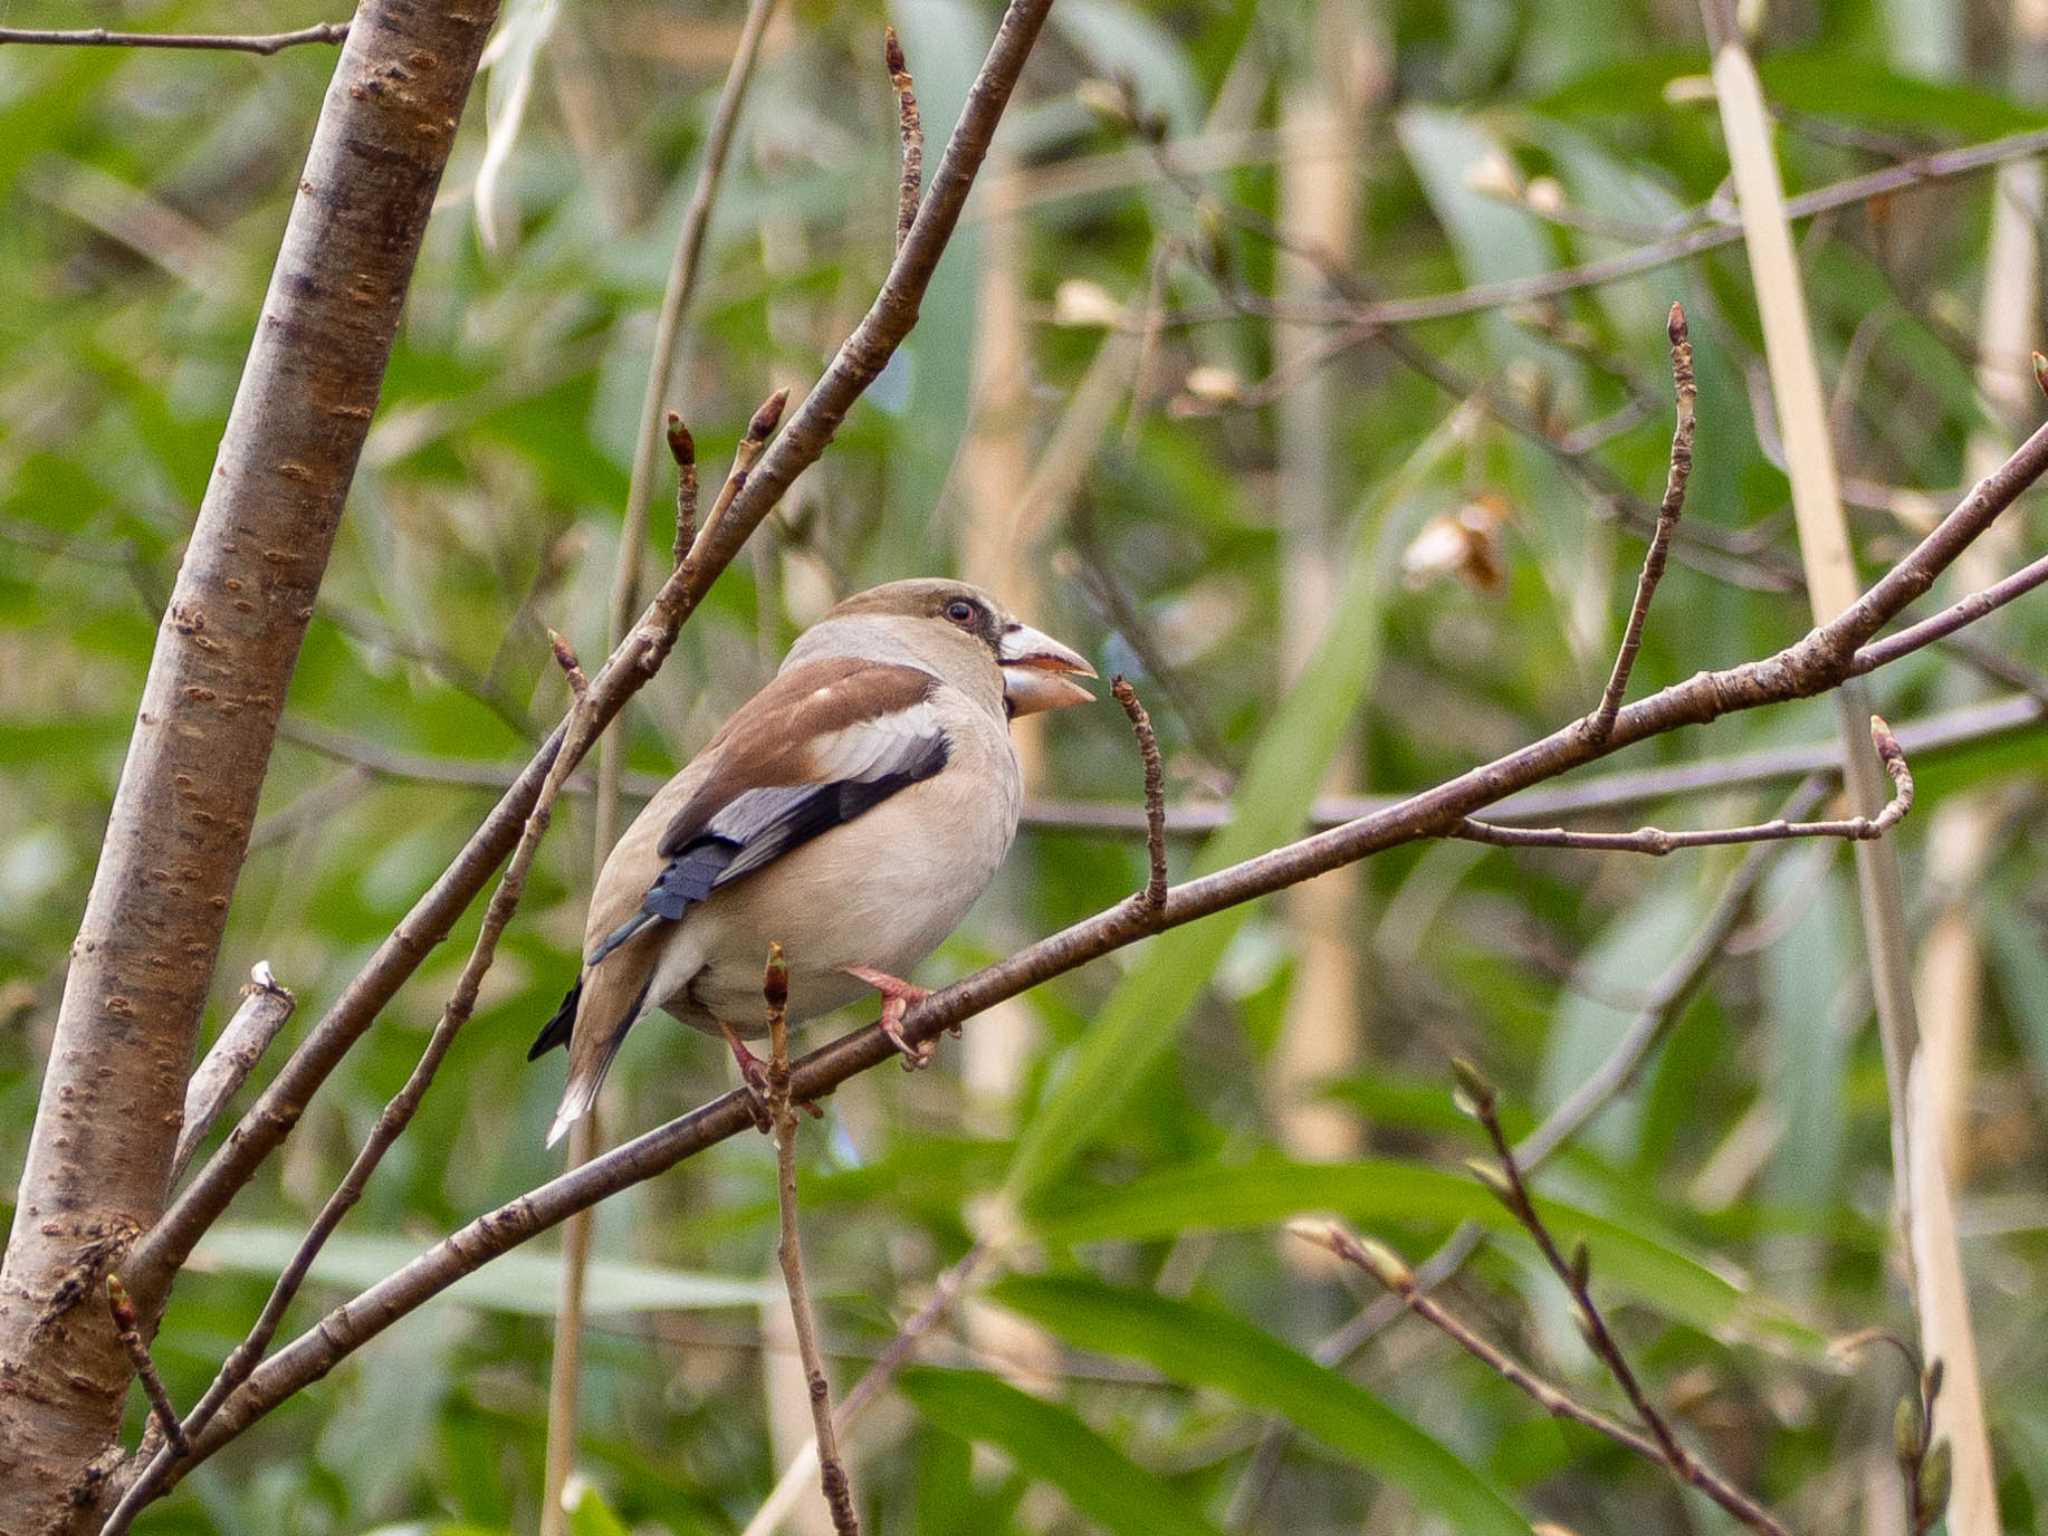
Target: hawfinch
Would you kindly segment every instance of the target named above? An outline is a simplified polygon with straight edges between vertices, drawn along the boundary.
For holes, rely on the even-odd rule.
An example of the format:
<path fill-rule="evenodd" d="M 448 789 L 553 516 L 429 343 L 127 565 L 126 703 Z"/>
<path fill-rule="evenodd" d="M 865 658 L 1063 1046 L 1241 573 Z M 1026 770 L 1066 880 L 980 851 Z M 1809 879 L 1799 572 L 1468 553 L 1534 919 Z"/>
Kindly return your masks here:
<path fill-rule="evenodd" d="M 1022 779 L 1007 720 L 1093 698 L 1071 678 L 1097 675 L 1080 655 L 1010 616 L 990 594 L 960 581 L 922 578 L 886 584 L 843 601 L 800 637 L 774 679 L 733 715 L 703 750 L 655 795 L 613 849 L 592 893 L 580 978 L 533 1044 L 529 1060 L 563 1044 L 569 1051 L 568 1083 L 547 1140 L 551 1146 L 591 1105 L 630 1027 L 655 1008 L 727 1041 L 750 1088 L 762 1089 L 761 1065 L 740 1039 L 767 1033 L 762 971 L 770 942 L 782 944 L 789 969 L 788 1016 L 792 1023 L 829 1012 L 873 988 L 883 996 L 882 1027 L 915 1064 L 923 1059 L 900 1035 L 902 1015 L 924 992 L 899 978 L 947 937 L 992 880 L 1018 828 Z"/>

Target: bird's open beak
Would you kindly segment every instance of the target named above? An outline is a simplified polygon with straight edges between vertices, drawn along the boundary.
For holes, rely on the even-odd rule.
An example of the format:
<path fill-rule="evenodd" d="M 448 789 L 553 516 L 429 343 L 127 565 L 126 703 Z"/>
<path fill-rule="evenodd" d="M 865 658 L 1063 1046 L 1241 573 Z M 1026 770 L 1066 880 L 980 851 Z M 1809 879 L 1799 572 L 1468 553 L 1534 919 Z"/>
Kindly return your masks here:
<path fill-rule="evenodd" d="M 1093 678 L 1098 674 L 1081 655 L 1037 630 L 1015 624 L 1004 631 L 999 642 L 998 657 L 1003 676 L 1005 697 L 1012 717 L 1093 701 L 1094 694 L 1071 679 L 1075 676 Z"/>

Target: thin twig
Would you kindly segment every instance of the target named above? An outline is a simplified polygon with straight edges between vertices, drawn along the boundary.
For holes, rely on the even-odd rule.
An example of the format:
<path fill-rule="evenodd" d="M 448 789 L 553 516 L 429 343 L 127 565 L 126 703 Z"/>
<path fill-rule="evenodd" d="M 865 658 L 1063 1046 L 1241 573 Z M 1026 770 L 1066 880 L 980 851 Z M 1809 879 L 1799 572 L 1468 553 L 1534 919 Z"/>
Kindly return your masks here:
<path fill-rule="evenodd" d="M 597 729 L 590 685 L 574 686 L 583 673 L 567 643 L 551 632 L 556 656 L 571 683 L 573 702 L 563 726 L 564 744 L 541 787 L 518 844 L 493 895 L 469 957 L 427 1043 L 404 1085 L 387 1103 L 344 1176 L 332 1192 L 280 1274 L 254 1325 L 225 1361 L 175 1439 L 165 1446 L 121 1497 L 102 1528 L 101 1536 L 120 1536 L 163 1485 L 175 1464 L 190 1452 L 189 1437 L 197 1437 L 236 1389 L 255 1371 L 326 1242 L 365 1191 L 382 1158 L 409 1125 L 455 1039 L 473 1013 L 482 983 L 495 959 L 498 943 L 515 912 L 563 781 Z"/>
<path fill-rule="evenodd" d="M 804 1273 L 797 1213 L 796 1150 L 798 1115 L 792 1100 L 787 1014 L 788 971 L 780 943 L 771 943 L 762 988 L 767 1005 L 771 1052 L 767 1073 L 767 1102 L 777 1152 L 780 1231 L 777 1254 L 787 1289 L 813 1417 L 822 1488 L 838 1536 L 858 1536 L 859 1526 L 850 1485 L 839 1451 L 829 1386 L 817 1338 L 816 1322 Z"/>
<path fill-rule="evenodd" d="M 1147 884 L 1138 897 L 1148 912 L 1164 911 L 1168 889 L 1165 832 L 1164 774 L 1157 738 L 1148 715 L 1132 684 L 1120 673 L 1112 679 L 1112 693 L 1131 722 L 1142 759 L 1149 870 Z"/>
<path fill-rule="evenodd" d="M 899 105 L 899 132 L 901 143 L 901 167 L 895 247 L 900 249 L 915 221 L 921 196 L 924 137 L 920 111 L 912 79 L 895 27 L 885 26 L 885 61 Z"/>
<path fill-rule="evenodd" d="M 141 1383 L 163 1437 L 174 1453 L 181 1456 L 189 1453 L 190 1448 L 175 1409 L 141 1332 L 140 1322 L 126 1290 L 117 1275 L 108 1274 L 105 1284 L 107 1301 L 117 1335 Z"/>
<path fill-rule="evenodd" d="M 1474 1160 L 1468 1165 L 1530 1235 L 1552 1269 L 1574 1298 L 1577 1320 L 1590 1348 L 1615 1380 L 1660 1449 L 1662 1458 L 1673 1470 L 1689 1480 L 1696 1463 L 1641 1384 L 1591 1295 L 1588 1251 L 1582 1241 L 1567 1258 L 1537 1210 L 1498 1112 L 1497 1094 L 1469 1061 L 1454 1061 L 1460 1085 L 1459 1105 L 1481 1122 L 1496 1152 L 1496 1165 Z"/>
<path fill-rule="evenodd" d="M 1526 1230 L 1575 1301 L 1575 1316 L 1588 1344 L 1615 1381 L 1648 1431 L 1655 1455 L 1677 1479 L 1700 1490 L 1744 1524 L 1769 1536 L 1788 1536 L 1785 1528 L 1766 1510 L 1723 1479 L 1682 1444 L 1633 1371 L 1590 1291 L 1590 1256 L 1582 1240 L 1567 1258 L 1531 1198 L 1513 1147 L 1501 1123 L 1495 1091 L 1469 1062 L 1454 1062 L 1460 1083 L 1459 1105 L 1479 1119 L 1495 1149 L 1498 1164 L 1472 1163 L 1472 1169 Z"/>
<path fill-rule="evenodd" d="M 175 1185 L 228 1101 L 240 1087 L 295 1010 L 296 998 L 292 992 L 278 984 L 267 961 L 260 961 L 252 968 L 250 981 L 243 989 L 241 1003 L 187 1083 L 182 1127 L 170 1170 L 169 1183 Z"/>
<path fill-rule="evenodd" d="M 269 56 L 293 46 L 308 44 L 339 44 L 348 37 L 349 22 L 321 23 L 294 31 L 266 34 L 183 34 L 114 32 L 103 28 L 62 30 L 0 28 L 0 45 L 97 46 L 213 51 L 236 51 Z"/>
<path fill-rule="evenodd" d="M 1665 490 L 1615 662 L 1599 706 L 1587 722 L 1587 728 L 1601 740 L 1611 732 L 1640 649 L 1651 602 L 1664 573 L 1671 544 L 1679 524 L 1693 461 L 1696 385 L 1687 321 L 1681 304 L 1672 303 L 1667 326 L 1676 399 L 1676 417 Z"/>
<path fill-rule="evenodd" d="M 1754 844 L 1723 887 L 1686 946 L 1651 987 L 1636 1014 L 1601 1064 L 1515 1146 L 1520 1167 L 1533 1172 L 1571 1142 L 1588 1122 L 1634 1082 L 1644 1062 L 1661 1045 L 1742 921 L 1759 884 L 1785 848 L 1784 844 Z M 1228 1530 L 1245 1530 L 1270 1490 L 1295 1430 L 1282 1422 L 1270 1425 L 1232 1497 L 1224 1522 Z M 1402 1314 L 1401 1298 L 1381 1296 L 1313 1348 L 1316 1362 L 1333 1368 L 1347 1363 Z M 1466 1220 L 1415 1271 L 1417 1288 L 1426 1293 L 1448 1281 L 1487 1240 L 1489 1230 L 1478 1221 Z M 1821 802 L 1827 786 L 1818 773 L 1806 779 L 1780 809 L 1785 820 L 1802 818 Z"/>
<path fill-rule="evenodd" d="M 1357 1239 L 1336 1226 L 1302 1223 L 1289 1229 L 1370 1274 L 1411 1309 L 1556 1417 L 1567 1419 L 1599 1433 L 1648 1460 L 1666 1467 L 1676 1477 L 1700 1491 L 1745 1525 L 1768 1536 L 1790 1536 L 1786 1529 L 1770 1512 L 1673 1442 L 1645 1435 L 1573 1400 L 1568 1394 L 1525 1369 L 1421 1290 L 1411 1269 L 1390 1249 L 1375 1241 Z M 1598 1314 L 1587 1304 L 1583 1312 L 1598 1322 Z M 1530 1207 L 1530 1220 L 1540 1222 Z M 1608 1364 L 1613 1370 L 1619 1353 Z"/>
<path fill-rule="evenodd" d="M 1754 787 L 1814 775 L 1839 777 L 1839 745 L 1830 740 L 1700 759 L 1651 768 L 1585 775 L 1575 782 L 1538 785 L 1493 805 L 1489 820 L 1519 823 L 1614 811 L 1673 798 Z M 518 780 L 522 766 L 417 754 L 339 732 L 288 714 L 279 732 L 301 746 L 384 779 L 503 791 Z M 2040 730 L 2048 715 L 2048 686 L 2035 691 L 1941 711 L 1904 722 L 1896 729 L 1902 748 L 1918 761 Z M 1026 797 L 1021 823 L 1040 830 L 1143 837 L 1149 829 L 1143 804 Z M 1389 810 L 1406 798 L 1403 794 L 1319 796 L 1304 821 L 1308 827 L 1324 831 Z M 1165 808 L 1168 838 L 1203 838 L 1231 823 L 1233 810 L 1226 801 L 1182 801 Z M 628 773 L 622 779 L 624 794 L 645 801 L 667 782 L 667 775 Z M 593 785 L 580 773 L 563 786 L 567 794 L 589 795 Z M 2018 672 L 2002 679 L 2016 687 L 2043 680 Z"/>
<path fill-rule="evenodd" d="M 839 1404 L 833 1420 L 839 1436 L 846 1437 L 864 1410 L 881 1394 L 914 1354 L 926 1335 L 954 1306 L 970 1279 L 993 1251 L 984 1244 L 976 1244 L 935 1280 L 931 1295 L 915 1310 Z M 742 1531 L 740 1536 L 771 1536 L 787 1516 L 800 1491 L 818 1465 L 816 1439 L 809 1439 L 783 1470 L 779 1480 Z"/>
<path fill-rule="evenodd" d="M 2043 556 L 1998 582 L 1964 598 L 1925 619 L 1860 649 L 1851 663 L 1852 674 L 1861 675 L 1896 660 L 1935 641 L 1945 639 L 2048 581 L 2048 556 Z"/>
<path fill-rule="evenodd" d="M 666 439 L 677 474 L 677 494 L 672 556 L 674 569 L 682 569 L 689 561 L 696 537 L 698 496 L 699 489 L 694 439 L 680 413 L 670 410 L 666 418 Z"/>
<path fill-rule="evenodd" d="M 1744 240 L 1741 225 L 1717 218 L 1657 242 L 1579 265 L 1432 294 L 1361 302 L 1333 301 L 1264 302 L 1264 317 L 1304 323 L 1370 327 L 1405 326 L 1477 313 L 1550 298 L 1635 277 Z M 2048 130 L 2040 129 L 1930 154 L 1902 164 L 1882 168 L 1785 199 L 1785 215 L 1792 221 L 1858 205 L 1921 186 L 1988 170 L 2006 162 L 2033 158 L 2048 151 Z M 1234 317 L 1228 305 L 1172 316 L 1176 324 Z"/>
<path fill-rule="evenodd" d="M 1779 819 L 1737 827 L 1674 832 L 1649 826 L 1623 833 L 1575 831 L 1559 827 L 1545 828 L 1511 827 L 1465 817 L 1447 829 L 1446 836 L 1503 847 L 1550 847 L 1582 850 L 1629 852 L 1660 856 L 1682 849 L 1810 838 L 1839 838 L 1853 842 L 1878 839 L 1898 824 L 1911 809 L 1915 786 L 1902 748 L 1882 717 L 1873 715 L 1869 723 L 1873 745 L 1894 786 L 1894 795 L 1875 817 L 1862 816 L 1806 822 Z"/>

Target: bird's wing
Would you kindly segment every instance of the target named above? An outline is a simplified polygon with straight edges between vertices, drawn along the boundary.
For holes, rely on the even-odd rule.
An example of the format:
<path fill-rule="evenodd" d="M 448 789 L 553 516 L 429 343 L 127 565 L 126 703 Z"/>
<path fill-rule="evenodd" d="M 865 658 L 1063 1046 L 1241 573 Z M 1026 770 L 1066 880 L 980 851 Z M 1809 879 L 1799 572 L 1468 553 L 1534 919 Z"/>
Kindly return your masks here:
<path fill-rule="evenodd" d="M 907 665 L 841 658 L 790 667 L 737 713 L 693 765 L 693 783 L 651 849 L 635 850 L 623 874 L 640 886 L 638 908 L 605 932 L 586 960 L 593 967 L 652 921 L 675 921 L 714 890 L 761 868 L 783 854 L 855 818 L 905 787 L 936 775 L 946 765 L 949 743 L 930 700 L 940 681 L 930 673 Z"/>

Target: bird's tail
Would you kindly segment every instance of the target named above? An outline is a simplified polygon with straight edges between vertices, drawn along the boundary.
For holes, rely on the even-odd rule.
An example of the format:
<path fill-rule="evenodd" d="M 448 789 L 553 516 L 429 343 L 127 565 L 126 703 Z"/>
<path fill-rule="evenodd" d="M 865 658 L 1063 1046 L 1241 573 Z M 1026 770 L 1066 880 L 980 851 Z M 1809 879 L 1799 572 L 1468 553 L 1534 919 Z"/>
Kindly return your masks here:
<path fill-rule="evenodd" d="M 546 1146 L 553 1147 L 573 1123 L 590 1111 L 627 1033 L 644 1008 L 652 976 L 642 979 L 628 1006 L 616 1012 L 615 989 L 602 984 L 615 979 L 600 971 L 591 971 L 571 991 L 535 1042 L 534 1056 L 560 1043 L 569 1045 L 570 1066 L 565 1091 L 546 1138 Z"/>

